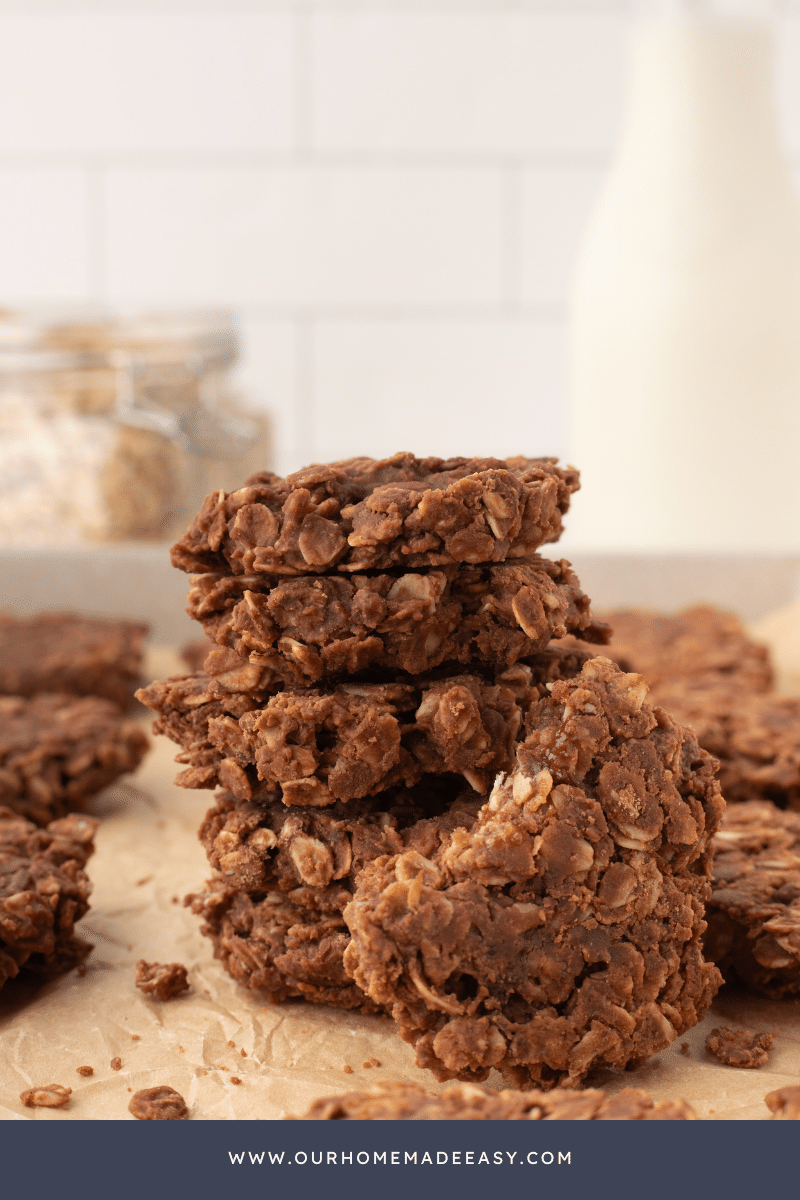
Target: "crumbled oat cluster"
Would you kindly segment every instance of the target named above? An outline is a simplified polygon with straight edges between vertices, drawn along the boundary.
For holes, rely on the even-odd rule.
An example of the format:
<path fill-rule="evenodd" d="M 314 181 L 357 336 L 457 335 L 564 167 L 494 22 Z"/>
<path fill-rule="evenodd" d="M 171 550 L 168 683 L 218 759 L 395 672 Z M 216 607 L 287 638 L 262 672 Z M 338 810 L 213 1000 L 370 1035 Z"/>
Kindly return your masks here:
<path fill-rule="evenodd" d="M 0 696 L 0 803 L 42 825 L 72 810 L 81 809 L 89 799 L 124 773 L 134 770 L 140 763 L 148 747 L 147 737 L 135 722 L 124 719 L 114 702 L 95 696 L 76 697 L 69 695 L 40 694 L 30 697 Z"/>
<path fill-rule="evenodd" d="M 179 963 L 162 964 L 158 963 L 148 963 L 143 958 L 136 963 L 135 986 L 147 995 L 153 996 L 160 1001 L 166 1001 L 182 995 L 190 989 L 186 967 Z"/>
<path fill-rule="evenodd" d="M 139 1120 L 184 1120 L 189 1118 L 189 1110 L 183 1097 L 170 1086 L 163 1085 L 157 1087 L 140 1090 L 134 1094 L 128 1106 L 129 1112 Z"/>
<path fill-rule="evenodd" d="M 51 823 L 42 830 L 9 809 L 0 807 L 0 986 L 23 969 L 53 975 L 79 963 L 92 947 L 74 935 L 74 925 L 87 911 L 91 886 L 84 869 L 92 850 L 97 821 L 75 813 Z"/>
<path fill-rule="evenodd" d="M 767 1033 L 759 1035 L 745 1030 L 723 1026 L 712 1029 L 705 1041 L 705 1048 L 721 1062 L 731 1066 L 750 1069 L 760 1067 L 767 1064 L 775 1035 Z"/>
<path fill-rule="evenodd" d="M 434 1096 L 415 1083 L 397 1082 L 384 1084 L 368 1092 L 354 1092 L 315 1101 L 302 1119 L 309 1120 L 696 1120 L 696 1114 L 686 1101 L 678 1100 L 656 1105 L 646 1091 L 627 1087 L 611 1098 L 598 1089 L 570 1090 L 560 1088 L 550 1091 L 488 1091 L 473 1084 L 453 1084 Z"/>

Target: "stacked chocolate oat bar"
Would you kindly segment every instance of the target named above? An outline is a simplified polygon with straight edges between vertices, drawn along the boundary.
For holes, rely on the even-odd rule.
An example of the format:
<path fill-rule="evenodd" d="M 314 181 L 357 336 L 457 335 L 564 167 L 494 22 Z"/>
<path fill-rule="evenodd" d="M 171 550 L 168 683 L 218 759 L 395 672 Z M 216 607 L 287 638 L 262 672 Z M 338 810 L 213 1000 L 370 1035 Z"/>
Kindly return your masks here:
<path fill-rule="evenodd" d="M 698 948 L 709 875 L 708 844 L 722 810 L 712 762 L 691 734 L 648 706 L 642 678 L 558 641 L 569 635 L 600 645 L 608 639 L 568 563 L 538 556 L 540 546 L 557 540 L 578 474 L 550 459 L 423 459 L 401 454 L 311 467 L 283 480 L 265 472 L 232 494 L 213 493 L 173 553 L 174 565 L 194 574 L 188 608 L 211 638 L 204 671 L 152 684 L 137 695 L 158 714 L 154 727 L 181 745 L 182 786 L 221 789 L 200 830 L 215 876 L 194 902 L 218 956 L 236 980 L 276 1001 L 292 997 L 394 1015 L 402 1035 L 438 1077 L 481 1081 L 495 1065 L 516 1085 L 579 1081 L 597 1063 L 623 1065 L 660 1049 L 703 1015 L 719 979 Z"/>

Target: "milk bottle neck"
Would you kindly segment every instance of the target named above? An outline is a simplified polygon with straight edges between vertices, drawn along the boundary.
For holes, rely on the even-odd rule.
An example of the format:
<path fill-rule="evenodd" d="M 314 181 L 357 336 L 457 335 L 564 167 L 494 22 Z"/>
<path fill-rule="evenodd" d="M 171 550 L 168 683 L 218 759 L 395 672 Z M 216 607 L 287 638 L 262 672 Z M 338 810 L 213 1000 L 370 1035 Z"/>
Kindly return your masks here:
<path fill-rule="evenodd" d="M 765 26 L 735 22 L 675 19 L 640 22 L 632 29 L 630 47 L 631 60 L 629 102 L 620 145 L 619 164 L 641 171 L 689 171 L 711 186 L 715 178 L 724 184 L 752 171 L 784 172 L 776 124 L 772 88 L 772 39 Z"/>

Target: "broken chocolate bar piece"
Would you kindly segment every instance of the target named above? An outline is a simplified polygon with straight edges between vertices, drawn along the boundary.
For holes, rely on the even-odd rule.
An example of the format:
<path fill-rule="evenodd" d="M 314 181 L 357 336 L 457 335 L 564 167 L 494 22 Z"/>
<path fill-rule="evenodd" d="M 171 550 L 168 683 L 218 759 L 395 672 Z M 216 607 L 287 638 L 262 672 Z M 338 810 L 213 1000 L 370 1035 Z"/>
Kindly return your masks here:
<path fill-rule="evenodd" d="M 778 997 L 800 994 L 800 813 L 785 812 L 762 800 L 729 806 L 714 840 L 713 888 L 708 908 L 708 930 L 704 939 L 707 956 L 718 964 L 727 982 L 734 978 L 769 996 Z"/>
<path fill-rule="evenodd" d="M 148 747 L 147 737 L 137 724 L 124 718 L 113 702 L 98 697 L 42 694 L 29 698 L 0 696 L 0 803 L 42 825 L 69 811 L 82 809 L 88 800 L 124 773 L 136 770 Z"/>
<path fill-rule="evenodd" d="M 612 1098 L 596 1088 L 577 1091 L 558 1088 L 551 1091 L 489 1091 L 472 1084 L 452 1084 L 437 1095 L 430 1094 L 420 1085 L 409 1082 L 384 1083 L 372 1091 L 358 1091 L 315 1101 L 302 1119 L 309 1120 L 697 1120 L 696 1114 L 685 1100 L 676 1100 L 657 1105 L 646 1091 L 628 1087 Z"/>
<path fill-rule="evenodd" d="M 577 1084 L 596 1066 L 626 1067 L 657 1053 L 703 1017 L 720 983 L 719 971 L 703 958 L 704 902 L 710 890 L 710 844 L 723 808 L 712 760 L 690 733 L 648 703 L 645 680 L 601 658 L 588 662 L 578 678 L 553 684 L 552 694 L 531 706 L 513 773 L 499 780 L 472 828 L 459 828 L 428 855 L 417 850 L 377 858 L 359 873 L 354 898 L 343 913 L 352 938 L 344 954 L 345 970 L 376 1004 L 390 1009 L 404 1039 L 415 1045 L 417 1061 L 441 1079 L 484 1080 L 495 1067 L 515 1086 Z"/>
<path fill-rule="evenodd" d="M 235 493 L 210 493 L 191 527 L 172 549 L 172 565 L 191 573 L 222 572 L 289 575 L 440 566 L 453 563 L 484 563 L 531 557 L 542 544 L 558 540 L 571 495 L 579 486 L 575 469 L 558 467 L 555 459 L 423 458 L 401 452 L 387 459 L 356 458 L 330 464 L 310 466 L 284 479 L 267 472 L 254 476 Z"/>
<path fill-rule="evenodd" d="M 23 969 L 47 975 L 56 974 L 78 964 L 92 948 L 74 934 L 74 924 L 87 910 L 91 886 L 84 868 L 93 850 L 93 839 L 99 822 L 86 816 L 73 814 L 50 823 L 46 829 L 41 829 L 9 809 L 0 807 L 0 986 Z"/>
<path fill-rule="evenodd" d="M 551 639 L 577 632 L 584 641 L 604 644 L 610 630 L 592 617 L 586 597 L 568 563 L 536 558 L 489 566 L 460 565 L 394 575 L 304 576 L 289 579 L 259 575 L 206 574 L 195 577 L 189 596 L 189 612 L 219 646 L 208 653 L 203 669 L 233 690 L 261 690 L 282 685 L 304 687 L 326 677 L 356 674 L 374 668 L 420 674 L 444 662 L 509 664 L 542 650 Z"/>
<path fill-rule="evenodd" d="M 144 642 L 149 626 L 138 622 L 102 619 L 69 613 L 45 613 L 29 618 L 0 613 L 0 693 L 27 696 L 43 692 L 102 696 L 125 708 L 141 678 Z"/>

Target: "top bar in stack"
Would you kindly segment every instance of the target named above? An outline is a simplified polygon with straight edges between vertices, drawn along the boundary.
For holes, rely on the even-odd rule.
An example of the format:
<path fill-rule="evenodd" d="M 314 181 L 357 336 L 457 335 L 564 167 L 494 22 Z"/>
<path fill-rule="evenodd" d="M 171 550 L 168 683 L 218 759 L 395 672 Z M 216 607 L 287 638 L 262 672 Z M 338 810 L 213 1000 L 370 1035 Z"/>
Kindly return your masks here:
<path fill-rule="evenodd" d="M 387 459 L 354 458 L 331 464 L 310 466 L 284 479 L 265 471 L 252 477 L 245 486 L 232 493 L 211 493 L 185 536 L 172 549 L 172 565 L 194 574 L 225 570 L 235 574 L 264 573 L 282 575 L 438 566 L 455 563 L 489 563 L 530 556 L 543 544 L 558 540 L 571 495 L 579 486 L 575 469 L 557 467 L 555 459 L 423 458 L 401 452 Z"/>

